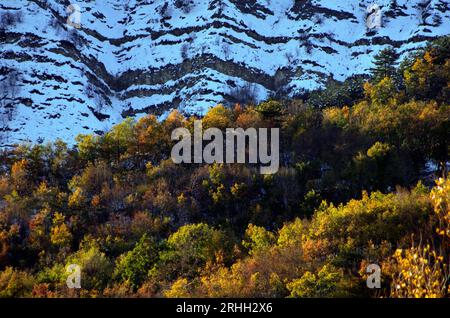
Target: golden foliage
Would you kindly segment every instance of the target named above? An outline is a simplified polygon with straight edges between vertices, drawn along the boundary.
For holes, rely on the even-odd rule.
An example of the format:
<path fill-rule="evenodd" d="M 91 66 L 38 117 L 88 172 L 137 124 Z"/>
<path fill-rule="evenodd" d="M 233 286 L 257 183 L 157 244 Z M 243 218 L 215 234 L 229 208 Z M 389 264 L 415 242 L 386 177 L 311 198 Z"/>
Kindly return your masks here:
<path fill-rule="evenodd" d="M 424 249 L 420 246 L 404 250 L 398 249 L 395 253 L 393 257 L 395 263 L 396 273 L 393 278 L 391 286 L 391 297 L 398 298 L 436 298 L 446 296 L 446 284 L 448 280 L 448 268 L 443 262 L 443 257 L 440 256 L 427 245 Z"/>
<path fill-rule="evenodd" d="M 220 104 L 215 107 L 210 109 L 206 114 L 203 119 L 203 128 L 205 129 L 213 127 L 216 128 L 223 129 L 231 127 L 231 123 L 232 115 L 231 110 Z"/>
<path fill-rule="evenodd" d="M 189 289 L 189 284 L 187 279 L 185 278 L 180 278 L 173 283 L 170 289 L 169 289 L 164 292 L 164 296 L 168 298 L 186 298 L 190 296 Z"/>
<path fill-rule="evenodd" d="M 438 217 L 440 224 L 436 230 L 438 234 L 445 237 L 450 238 L 450 178 L 441 178 L 436 181 L 436 185 L 431 192 L 430 196 L 434 207 L 434 210 Z"/>
<path fill-rule="evenodd" d="M 70 243 L 72 239 L 72 235 L 68 227 L 65 222 L 65 217 L 60 213 L 55 213 L 53 219 L 53 226 L 51 230 L 50 239 L 52 243 L 52 244 L 60 246 L 66 246 Z"/>

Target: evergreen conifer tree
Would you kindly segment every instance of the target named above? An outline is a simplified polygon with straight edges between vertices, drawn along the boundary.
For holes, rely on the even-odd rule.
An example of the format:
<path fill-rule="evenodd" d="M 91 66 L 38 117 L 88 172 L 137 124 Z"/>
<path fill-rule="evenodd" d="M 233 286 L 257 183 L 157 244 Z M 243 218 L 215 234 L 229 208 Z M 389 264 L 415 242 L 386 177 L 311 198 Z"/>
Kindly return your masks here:
<path fill-rule="evenodd" d="M 378 53 L 375 57 L 374 63 L 374 67 L 370 69 L 372 74 L 373 80 L 376 84 L 385 78 L 388 77 L 395 79 L 396 75 L 396 63 L 399 57 L 396 51 L 393 47 L 387 47 Z"/>

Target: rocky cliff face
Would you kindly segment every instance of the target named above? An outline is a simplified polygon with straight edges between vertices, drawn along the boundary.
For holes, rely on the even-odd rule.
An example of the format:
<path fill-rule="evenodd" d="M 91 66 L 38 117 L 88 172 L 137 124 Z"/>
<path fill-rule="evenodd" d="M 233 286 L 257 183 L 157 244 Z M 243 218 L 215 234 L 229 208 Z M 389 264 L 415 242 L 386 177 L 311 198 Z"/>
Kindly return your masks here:
<path fill-rule="evenodd" d="M 295 96 L 320 87 L 329 79 L 342 80 L 353 74 L 366 73 L 375 54 L 387 45 L 394 45 L 402 55 L 422 45 L 431 38 L 450 33 L 450 4 L 448 0 L 248 0 L 81 0 L 76 3 L 80 10 L 80 28 L 67 25 L 68 16 L 71 25 L 77 22 L 77 5 L 66 11 L 71 1 L 61 0 L 3 0 L 0 4 L 0 142 L 3 146 L 22 141 L 48 141 L 59 137 L 70 143 L 77 134 L 103 131 L 127 116 L 140 116 L 149 112 L 162 115 L 171 108 L 177 108 L 187 113 L 202 113 L 219 102 L 231 103 L 250 99 L 261 101 L 271 95 Z"/>

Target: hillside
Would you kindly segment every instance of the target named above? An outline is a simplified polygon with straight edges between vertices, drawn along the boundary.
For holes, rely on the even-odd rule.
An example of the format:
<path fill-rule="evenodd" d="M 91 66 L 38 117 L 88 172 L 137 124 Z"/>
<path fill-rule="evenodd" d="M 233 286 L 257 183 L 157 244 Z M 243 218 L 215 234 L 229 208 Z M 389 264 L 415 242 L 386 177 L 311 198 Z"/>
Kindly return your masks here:
<path fill-rule="evenodd" d="M 7 0 L 0 3 L 0 41 L 2 49 L 0 55 L 0 145 L 4 146 L 23 141 L 49 141 L 59 137 L 70 143 L 78 133 L 102 132 L 129 116 L 140 117 L 148 113 L 163 115 L 174 107 L 187 114 L 204 114 L 208 108 L 222 102 L 228 104 L 250 100 L 261 101 L 270 96 L 287 97 L 302 96 L 306 91 L 320 88 L 329 80 L 341 81 L 354 74 L 367 74 L 375 54 L 388 45 L 393 45 L 402 56 L 424 44 L 428 39 L 449 33 L 450 5 L 447 0 L 379 0 L 382 18 L 382 28 L 368 29 L 366 23 L 370 1 L 344 0 L 309 0 L 305 1 L 281 0 L 170 0 L 166 1 L 132 0 L 77 1 L 81 9 L 81 28 L 75 29 L 67 26 L 67 7 L 71 2 L 62 0 Z"/>

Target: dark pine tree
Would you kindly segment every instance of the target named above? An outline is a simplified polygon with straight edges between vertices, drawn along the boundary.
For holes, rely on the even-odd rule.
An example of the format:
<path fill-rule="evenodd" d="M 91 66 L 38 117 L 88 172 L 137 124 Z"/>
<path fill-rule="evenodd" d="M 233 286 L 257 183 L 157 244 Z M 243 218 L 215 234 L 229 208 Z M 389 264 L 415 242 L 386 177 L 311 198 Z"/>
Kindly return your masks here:
<path fill-rule="evenodd" d="M 378 53 L 375 57 L 374 63 L 374 67 L 370 69 L 372 76 L 374 82 L 377 83 L 386 77 L 389 77 L 395 79 L 396 77 L 396 63 L 399 57 L 396 51 L 393 47 L 387 47 Z"/>

